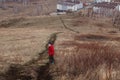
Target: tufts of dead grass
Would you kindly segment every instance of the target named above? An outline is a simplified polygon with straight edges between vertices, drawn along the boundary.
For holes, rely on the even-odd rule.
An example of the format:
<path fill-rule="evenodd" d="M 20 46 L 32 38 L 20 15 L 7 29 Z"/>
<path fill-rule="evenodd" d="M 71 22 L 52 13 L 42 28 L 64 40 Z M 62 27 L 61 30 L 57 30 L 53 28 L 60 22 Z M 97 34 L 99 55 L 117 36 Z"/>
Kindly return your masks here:
<path fill-rule="evenodd" d="M 72 23 L 73 27 L 84 26 L 89 24 L 90 22 L 89 18 L 85 17 L 80 17 L 80 15 L 78 19 L 78 17 L 74 19 L 76 20 L 72 21 Z"/>
<path fill-rule="evenodd" d="M 43 50 L 46 43 L 50 34 L 51 34 L 51 32 L 46 30 L 40 29 L 42 30 L 30 28 L 29 29 L 27 28 L 15 28 L 11 29 L 7 28 L 8 29 L 4 28 L 6 29 L 0 29 L 0 68 L 1 66 L 0 71 L 2 71 L 6 70 L 7 67 L 11 64 L 23 64 L 27 62 L 28 62 L 34 58 L 38 57 L 38 53 L 42 51 Z"/>
<path fill-rule="evenodd" d="M 104 75 L 105 76 L 105 80 L 110 79 L 110 78 L 113 79 L 113 73 L 115 71 L 116 74 L 114 75 L 117 76 L 115 75 L 120 73 L 116 71 L 120 70 L 120 63 L 120 53 L 113 48 L 115 47 L 107 45 L 105 46 L 101 43 L 97 42 L 77 43 L 74 41 L 74 43 L 70 41 L 70 43 L 64 42 L 62 43 L 63 47 L 65 45 L 67 45 L 67 47 L 70 45 L 74 46 L 72 47 L 74 48 L 66 49 L 63 51 L 61 50 L 57 51 L 56 58 L 57 68 L 58 68 L 60 72 L 60 76 L 65 75 L 68 80 L 74 80 L 78 79 L 79 80 L 81 79 L 90 80 L 94 78 L 94 80 L 103 80 Z M 101 76 L 100 74 L 101 68 L 105 74 Z M 116 80 L 117 78 L 118 77 L 114 77 Z M 105 69 L 103 69 L 103 67 L 104 65 Z"/>
<path fill-rule="evenodd" d="M 75 36 L 75 38 L 73 39 L 78 40 L 84 41 L 82 40 L 87 41 L 120 41 L 119 37 L 120 39 L 120 37 L 112 36 L 105 35 L 93 34 L 82 34 L 84 35 L 79 35 Z"/>
<path fill-rule="evenodd" d="M 24 18 L 12 18 L 14 19 L 5 20 L 1 21 L 0 24 L 0 28 L 7 28 L 11 26 L 13 26 L 17 23 L 19 23 L 19 22 L 24 20 Z"/>

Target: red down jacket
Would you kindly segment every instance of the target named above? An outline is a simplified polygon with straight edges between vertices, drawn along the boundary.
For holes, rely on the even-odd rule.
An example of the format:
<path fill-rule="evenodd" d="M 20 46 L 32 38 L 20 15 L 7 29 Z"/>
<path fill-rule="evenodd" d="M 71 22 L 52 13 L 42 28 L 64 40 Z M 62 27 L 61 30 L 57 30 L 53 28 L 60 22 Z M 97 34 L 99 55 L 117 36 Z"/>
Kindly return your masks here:
<path fill-rule="evenodd" d="M 54 56 L 54 46 L 50 44 L 48 48 L 48 52 L 49 56 Z"/>

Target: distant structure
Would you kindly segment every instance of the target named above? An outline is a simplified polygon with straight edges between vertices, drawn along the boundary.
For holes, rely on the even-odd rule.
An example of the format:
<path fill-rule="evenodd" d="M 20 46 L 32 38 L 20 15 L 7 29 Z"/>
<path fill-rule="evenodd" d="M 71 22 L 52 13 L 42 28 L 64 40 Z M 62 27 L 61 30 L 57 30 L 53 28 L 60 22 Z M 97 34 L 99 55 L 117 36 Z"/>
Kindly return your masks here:
<path fill-rule="evenodd" d="M 94 2 L 98 3 L 105 2 L 120 2 L 120 0 L 94 0 Z"/>
<path fill-rule="evenodd" d="M 57 10 L 58 12 L 71 11 L 76 11 L 82 8 L 83 8 L 83 3 L 79 1 L 74 0 L 70 1 L 72 0 L 68 0 L 64 1 L 58 1 L 57 6 Z"/>
<path fill-rule="evenodd" d="M 116 11 L 120 11 L 120 3 L 110 2 L 102 2 L 94 4 L 93 8 L 93 12 L 96 13 L 107 16 L 113 16 L 114 15 Z"/>
<path fill-rule="evenodd" d="M 120 2 L 120 0 L 112 0 L 115 2 Z"/>

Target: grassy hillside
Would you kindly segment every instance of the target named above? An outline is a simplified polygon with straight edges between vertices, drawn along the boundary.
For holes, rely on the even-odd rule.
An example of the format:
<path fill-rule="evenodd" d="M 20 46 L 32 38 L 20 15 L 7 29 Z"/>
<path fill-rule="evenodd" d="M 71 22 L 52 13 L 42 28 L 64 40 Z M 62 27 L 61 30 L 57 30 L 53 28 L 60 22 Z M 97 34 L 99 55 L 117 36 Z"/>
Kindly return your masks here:
<path fill-rule="evenodd" d="M 110 20 L 111 19 L 106 18 L 102 19 L 103 18 L 94 18 L 94 19 L 83 16 L 79 16 L 78 14 L 74 14 L 74 15 L 51 16 L 41 16 L 33 17 L 35 16 L 29 17 L 17 17 L 7 18 L 3 20 L 0 21 L 0 66 L 1 72 L 5 70 L 6 72 L 10 64 L 24 64 L 28 62 L 34 58 L 38 57 L 38 53 L 40 53 L 43 49 L 49 38 L 52 33 L 61 32 L 63 33 L 58 34 L 58 36 L 56 41 L 55 44 L 55 53 L 56 65 L 54 65 L 50 66 L 50 70 L 51 72 L 55 70 L 57 72 L 58 70 L 58 73 L 54 73 L 52 74 L 54 79 L 59 80 L 68 80 L 72 79 L 73 80 L 82 79 L 89 80 L 95 77 L 95 80 L 99 78 L 94 76 L 97 74 L 97 76 L 101 76 L 101 79 L 98 80 L 103 80 L 104 74 L 109 73 L 104 71 L 106 70 L 111 71 L 110 75 L 109 76 L 113 74 L 115 70 L 115 74 L 119 74 L 119 64 L 120 58 L 119 60 L 119 55 L 120 49 L 119 51 L 120 45 L 119 47 L 120 41 L 120 33 L 119 29 L 115 28 L 112 24 Z M 67 27 L 65 27 L 60 19 L 60 16 L 64 22 L 66 26 Z M 103 75 L 101 75 L 95 72 L 98 70 L 99 70 L 99 72 Z M 37 64 L 31 65 L 33 66 L 38 65 L 39 61 L 35 63 Z M 111 64 L 109 69 L 109 65 L 106 64 L 110 62 Z M 80 33 L 76 33 L 75 31 L 79 32 Z M 39 59 L 42 60 L 41 56 Z M 118 76 L 116 79 L 120 78 Z M 54 75 L 58 75 L 59 76 L 54 76 Z M 118 65 L 118 67 L 115 66 Z M 107 78 L 109 78 L 108 75 Z M 103 70 L 102 72 L 100 71 Z"/>

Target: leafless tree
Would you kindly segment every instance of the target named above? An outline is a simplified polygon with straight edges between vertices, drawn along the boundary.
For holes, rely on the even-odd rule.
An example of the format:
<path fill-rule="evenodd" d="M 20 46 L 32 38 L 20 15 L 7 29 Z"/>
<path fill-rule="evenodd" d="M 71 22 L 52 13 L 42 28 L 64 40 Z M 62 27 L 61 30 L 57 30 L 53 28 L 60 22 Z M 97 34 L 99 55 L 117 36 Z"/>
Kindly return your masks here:
<path fill-rule="evenodd" d="M 92 17 L 93 15 L 93 8 L 91 7 L 92 8 L 88 8 L 88 12 L 87 15 L 88 17 Z"/>
<path fill-rule="evenodd" d="M 43 6 L 41 4 L 37 4 L 36 7 L 36 13 L 37 15 L 41 15 L 43 10 Z"/>
<path fill-rule="evenodd" d="M 7 0 L 1 0 L 1 4 L 0 5 L 2 9 L 6 9 L 6 3 L 5 5 L 6 1 Z"/>
<path fill-rule="evenodd" d="M 19 8 L 16 6 L 13 7 L 13 12 L 14 14 L 18 14 L 19 12 Z"/>
<path fill-rule="evenodd" d="M 30 0 L 23 0 L 23 5 L 26 6 L 29 4 Z"/>

